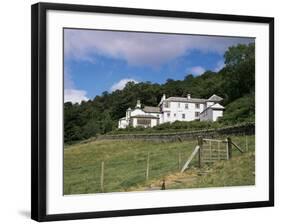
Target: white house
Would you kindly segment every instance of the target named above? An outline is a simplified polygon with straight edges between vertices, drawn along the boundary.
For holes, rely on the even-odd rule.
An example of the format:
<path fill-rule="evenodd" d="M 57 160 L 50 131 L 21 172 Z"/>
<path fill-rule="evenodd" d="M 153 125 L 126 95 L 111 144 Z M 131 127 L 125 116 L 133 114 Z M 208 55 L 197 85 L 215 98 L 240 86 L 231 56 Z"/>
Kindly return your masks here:
<path fill-rule="evenodd" d="M 126 112 L 126 117 L 119 119 L 118 128 L 125 128 L 129 126 L 136 127 L 152 127 L 162 123 L 178 121 L 191 121 L 195 120 L 206 121 L 216 121 L 218 118 L 223 116 L 224 107 L 218 103 L 224 99 L 214 94 L 214 95 L 207 99 L 191 98 L 191 95 L 189 94 L 185 97 L 172 97 L 166 98 L 165 93 L 161 99 L 157 107 L 145 106 L 142 108 L 140 101 L 138 99 L 135 109 L 128 108 Z"/>

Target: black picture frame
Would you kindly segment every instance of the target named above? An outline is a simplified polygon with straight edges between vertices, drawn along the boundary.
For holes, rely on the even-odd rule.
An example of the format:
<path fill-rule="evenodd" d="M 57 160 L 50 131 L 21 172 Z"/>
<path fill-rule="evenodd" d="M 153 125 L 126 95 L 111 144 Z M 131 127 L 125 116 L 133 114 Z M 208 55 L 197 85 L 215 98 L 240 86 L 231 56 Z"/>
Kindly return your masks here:
<path fill-rule="evenodd" d="M 31 92 L 32 98 L 31 113 L 32 127 L 32 135 L 31 174 L 32 178 L 31 183 L 31 218 L 38 221 L 70 220 L 77 219 L 125 216 L 183 212 L 214 210 L 248 208 L 274 206 L 274 18 L 249 16 L 231 15 L 174 11 L 154 10 L 148 9 L 126 8 L 67 4 L 43 3 L 32 4 L 31 22 L 32 28 L 31 34 L 32 38 L 31 58 L 32 88 Z M 154 208 L 106 211 L 78 213 L 60 214 L 54 214 L 50 215 L 46 214 L 46 146 L 47 142 L 46 137 L 46 130 L 47 126 L 46 113 L 47 108 L 46 101 L 46 35 L 46 14 L 48 10 L 61 10 L 65 11 L 105 13 L 129 15 L 135 15 L 159 17 L 166 17 L 200 19 L 222 21 L 251 22 L 269 24 L 269 184 L 269 200 L 263 201 L 236 203 L 214 204 L 190 206 L 164 207 Z"/>

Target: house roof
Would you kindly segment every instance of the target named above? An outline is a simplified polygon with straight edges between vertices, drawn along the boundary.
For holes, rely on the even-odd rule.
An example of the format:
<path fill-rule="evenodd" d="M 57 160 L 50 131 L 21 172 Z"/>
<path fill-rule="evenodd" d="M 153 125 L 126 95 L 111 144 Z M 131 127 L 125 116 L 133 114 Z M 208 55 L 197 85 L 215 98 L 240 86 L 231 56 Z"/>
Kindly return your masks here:
<path fill-rule="evenodd" d="M 144 112 L 151 113 L 160 113 L 160 108 L 158 107 L 145 106 L 143 109 Z"/>
<path fill-rule="evenodd" d="M 205 99 L 193 98 L 188 99 L 187 97 L 170 97 L 165 100 L 163 101 L 174 102 L 185 102 L 189 103 L 187 102 L 194 103 L 204 103 L 208 100 Z"/>
<path fill-rule="evenodd" d="M 219 102 L 223 100 L 224 99 L 214 94 L 207 100 L 210 101 L 215 102 Z"/>
<path fill-rule="evenodd" d="M 207 110 L 209 109 L 218 110 L 223 110 L 226 108 L 224 107 L 218 103 L 216 103 L 204 109 L 201 113 L 201 114 Z"/>
<path fill-rule="evenodd" d="M 210 108 L 215 109 L 224 109 L 224 107 L 218 103 L 213 104 L 215 105 L 210 106 Z"/>
<path fill-rule="evenodd" d="M 198 98 L 194 98 L 180 97 L 170 97 L 165 100 L 162 101 L 173 102 L 179 102 L 194 103 L 198 103 L 215 102 L 219 102 L 223 100 L 224 99 L 214 94 L 209 98 L 207 99 Z"/>
<path fill-rule="evenodd" d="M 156 119 L 160 119 L 158 117 L 151 115 L 133 115 L 135 116 L 131 116 L 131 118 L 147 118 Z"/>

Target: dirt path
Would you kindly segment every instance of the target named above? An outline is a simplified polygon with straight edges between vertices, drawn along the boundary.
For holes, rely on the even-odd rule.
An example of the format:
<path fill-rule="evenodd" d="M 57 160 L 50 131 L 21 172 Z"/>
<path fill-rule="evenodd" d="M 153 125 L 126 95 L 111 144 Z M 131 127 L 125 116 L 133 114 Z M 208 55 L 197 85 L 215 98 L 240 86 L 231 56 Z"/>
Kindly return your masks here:
<path fill-rule="evenodd" d="M 166 176 L 161 180 L 152 180 L 147 183 L 146 186 L 142 186 L 131 189 L 129 190 L 142 191 L 159 190 L 163 190 L 163 183 L 164 185 L 166 190 L 169 189 L 174 189 L 178 188 L 179 185 L 181 189 L 184 185 L 185 187 L 192 186 L 197 181 L 198 177 L 205 175 L 207 175 L 211 170 L 207 167 L 201 169 L 195 168 L 191 168 L 187 171 L 183 173 L 177 172 Z"/>

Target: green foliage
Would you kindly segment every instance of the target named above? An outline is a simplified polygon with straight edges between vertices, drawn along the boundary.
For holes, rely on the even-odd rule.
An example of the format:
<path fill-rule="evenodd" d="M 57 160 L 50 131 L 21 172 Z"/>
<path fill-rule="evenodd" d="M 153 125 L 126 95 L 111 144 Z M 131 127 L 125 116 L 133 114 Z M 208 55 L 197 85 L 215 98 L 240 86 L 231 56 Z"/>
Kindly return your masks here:
<path fill-rule="evenodd" d="M 64 103 L 64 139 L 65 143 L 69 143 L 85 139 L 98 134 L 103 134 L 117 130 L 118 119 L 125 116 L 125 112 L 129 106 L 134 109 L 137 99 L 141 100 L 142 105 L 157 106 L 164 92 L 167 97 L 172 96 L 180 96 L 185 97 L 189 92 L 193 97 L 204 98 L 209 98 L 211 95 L 216 94 L 224 98 L 223 106 L 226 106 L 225 116 L 220 122 L 212 124 L 207 124 L 195 122 L 167 124 L 161 125 L 150 131 L 169 129 L 174 130 L 208 128 L 208 125 L 214 126 L 228 123 L 253 120 L 254 116 L 254 98 L 253 94 L 255 90 L 255 44 L 239 45 L 231 47 L 225 52 L 225 67 L 218 72 L 207 71 L 200 76 L 195 77 L 191 74 L 187 74 L 183 80 L 177 80 L 169 79 L 163 84 L 159 84 L 148 82 L 143 82 L 139 83 L 129 82 L 123 90 L 117 90 L 110 93 L 106 91 L 100 96 L 97 96 L 93 99 L 80 104 Z M 143 131 L 138 129 L 135 131 Z"/>
<path fill-rule="evenodd" d="M 246 96 L 239 98 L 232 102 L 227 105 L 226 108 L 224 115 L 219 121 L 220 123 L 229 124 L 234 124 L 242 122 L 254 122 L 255 120 L 255 96 L 252 94 L 248 95 L 244 95 Z"/>
<path fill-rule="evenodd" d="M 240 44 L 234 47 L 230 47 L 228 51 L 225 54 L 225 62 L 226 66 L 223 72 L 224 76 L 224 81 L 223 85 L 226 98 L 226 103 L 230 102 L 242 96 L 247 93 L 254 92 L 255 88 L 255 44 L 243 45 Z"/>
<path fill-rule="evenodd" d="M 125 134 L 146 133 L 169 133 L 187 131 L 199 130 L 214 129 L 224 126 L 224 123 L 220 122 L 197 121 L 196 121 L 176 121 L 172 123 L 165 123 L 155 126 L 151 128 L 135 127 L 137 128 L 129 127 L 128 127 L 124 129 L 116 129 L 108 133 L 109 134 Z"/>
<path fill-rule="evenodd" d="M 176 121 L 172 123 L 167 123 L 161 124 L 158 126 L 153 127 L 153 129 L 158 130 L 170 129 L 183 130 L 192 130 L 205 129 L 214 128 L 218 127 L 218 123 L 214 122 L 202 121 L 189 121 L 191 122 L 183 121 Z"/>

